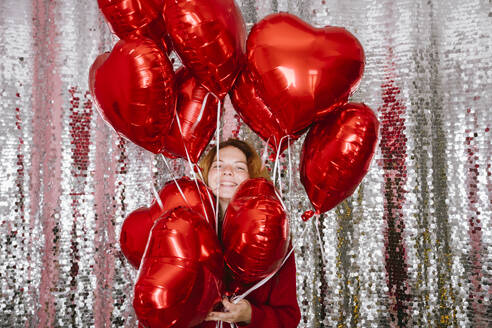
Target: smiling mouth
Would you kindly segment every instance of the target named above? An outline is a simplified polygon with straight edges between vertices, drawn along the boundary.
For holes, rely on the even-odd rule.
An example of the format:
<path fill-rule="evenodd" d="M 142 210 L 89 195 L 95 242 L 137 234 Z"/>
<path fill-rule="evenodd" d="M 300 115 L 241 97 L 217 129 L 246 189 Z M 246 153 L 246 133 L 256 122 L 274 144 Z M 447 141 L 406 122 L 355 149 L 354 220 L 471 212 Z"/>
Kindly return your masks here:
<path fill-rule="evenodd" d="M 234 187 L 238 185 L 235 183 L 228 182 L 224 182 L 220 184 L 220 186 L 229 187 Z"/>

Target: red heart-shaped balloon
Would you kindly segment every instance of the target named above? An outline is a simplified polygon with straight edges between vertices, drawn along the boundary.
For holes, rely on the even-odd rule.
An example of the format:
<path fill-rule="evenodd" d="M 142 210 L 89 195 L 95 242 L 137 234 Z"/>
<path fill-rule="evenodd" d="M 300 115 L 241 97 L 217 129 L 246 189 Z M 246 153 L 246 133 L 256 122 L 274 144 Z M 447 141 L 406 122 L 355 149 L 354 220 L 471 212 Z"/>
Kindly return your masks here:
<path fill-rule="evenodd" d="M 334 106 L 345 102 L 358 85 L 362 76 L 364 67 L 364 54 L 362 46 L 356 38 L 342 27 L 334 27 L 314 28 L 295 16 L 287 13 L 281 13 L 268 16 L 259 22 L 252 28 L 247 41 L 247 51 L 248 69 L 252 74 L 253 81 L 261 97 L 278 121 L 282 130 L 291 134 L 301 131 L 331 110 Z"/>
<path fill-rule="evenodd" d="M 162 11 L 164 4 L 164 0 L 148 0 L 150 4 L 151 3 L 154 7 L 155 9 L 162 13 Z"/>
<path fill-rule="evenodd" d="M 174 71 L 169 60 L 155 43 L 149 39 L 137 39 L 135 40 L 120 40 L 114 47 L 109 55 L 103 54 L 96 59 L 90 70 L 90 79 L 91 93 L 97 104 L 98 109 L 103 119 L 121 135 L 138 145 L 154 153 L 159 153 L 163 145 L 163 137 L 169 130 L 173 119 L 176 101 Z"/>
<path fill-rule="evenodd" d="M 294 133 L 284 130 L 278 121 L 275 115 L 272 111 L 265 103 L 257 91 L 249 73 L 247 70 L 243 70 L 235 81 L 233 88 L 230 93 L 230 99 L 236 111 L 244 122 L 258 135 L 269 144 L 272 149 L 276 152 L 280 150 L 281 153 L 292 143 L 306 131 L 304 130 Z"/>
<path fill-rule="evenodd" d="M 246 288 L 251 284 L 260 280 L 278 269 L 287 252 L 289 240 L 289 228 L 287 216 L 275 192 L 275 188 L 271 182 L 263 178 L 248 179 L 240 185 L 228 206 L 224 218 L 222 232 L 222 241 L 226 265 L 232 274 L 233 282 L 232 291 L 237 292 Z"/>
<path fill-rule="evenodd" d="M 222 99 L 231 87 L 244 62 L 246 31 L 244 21 L 239 9 L 233 0 L 165 0 L 163 12 L 167 29 L 177 53 L 185 66 L 190 69 L 204 87 Z"/>
<path fill-rule="evenodd" d="M 223 258 L 220 245 L 215 233 L 202 217 L 192 210 L 184 207 L 179 207 L 167 213 L 157 221 L 152 229 L 148 244 L 135 286 L 133 306 L 140 322 L 146 327 L 189 327 L 199 324 L 213 308 L 214 304 L 221 300 L 222 291 Z"/>
<path fill-rule="evenodd" d="M 153 219 L 148 207 L 141 207 L 130 213 L 125 219 L 122 226 L 119 239 L 120 248 L 123 254 L 131 265 L 138 270 L 144 251 L 147 244 L 149 235 L 155 220 Z"/>
<path fill-rule="evenodd" d="M 303 185 L 313 206 L 320 212 L 325 212 L 331 209 L 347 197 L 352 194 L 367 172 L 377 144 L 379 123 L 373 111 L 365 105 L 360 103 L 349 103 L 329 114 L 324 120 L 313 125 L 305 138 L 300 159 L 300 178 Z"/>
<path fill-rule="evenodd" d="M 159 217 L 168 210 L 181 206 L 185 206 L 190 208 L 205 218 L 209 225 L 215 229 L 215 223 L 214 208 L 215 204 L 212 192 L 210 190 L 201 180 L 194 180 L 184 175 L 182 178 L 176 180 L 176 183 L 172 180 L 166 183 L 159 192 L 159 196 L 162 202 L 163 210 L 155 199 L 150 206 L 151 215 L 155 219 Z"/>
<path fill-rule="evenodd" d="M 204 183 L 199 180 L 195 181 L 186 177 L 176 180 L 180 188 L 186 199 L 183 198 L 175 182 L 171 181 L 166 183 L 159 193 L 163 208 L 162 209 L 155 199 L 149 208 L 143 206 L 129 214 L 125 219 L 122 226 L 119 240 L 120 244 L 120 248 L 126 258 L 133 267 L 138 268 L 147 243 L 150 232 L 155 221 L 166 212 L 175 208 L 182 206 L 188 207 L 205 218 L 211 227 L 215 230 L 214 203 L 212 194 Z"/>
<path fill-rule="evenodd" d="M 172 49 L 171 42 L 166 30 L 162 15 L 161 15 L 163 3 L 159 0 L 98 0 L 98 4 L 103 14 L 109 23 L 112 30 L 120 39 L 139 38 L 150 38 L 163 47 L 168 54 Z"/>
<path fill-rule="evenodd" d="M 176 73 L 177 98 L 176 115 L 178 115 L 179 121 L 175 118 L 172 124 L 170 131 L 164 138 L 164 148 L 166 156 L 179 157 L 187 159 L 187 152 L 192 162 L 196 163 L 213 136 L 217 123 L 217 112 L 218 100 L 211 95 L 207 96 L 208 92 L 185 67 L 181 67 Z"/>

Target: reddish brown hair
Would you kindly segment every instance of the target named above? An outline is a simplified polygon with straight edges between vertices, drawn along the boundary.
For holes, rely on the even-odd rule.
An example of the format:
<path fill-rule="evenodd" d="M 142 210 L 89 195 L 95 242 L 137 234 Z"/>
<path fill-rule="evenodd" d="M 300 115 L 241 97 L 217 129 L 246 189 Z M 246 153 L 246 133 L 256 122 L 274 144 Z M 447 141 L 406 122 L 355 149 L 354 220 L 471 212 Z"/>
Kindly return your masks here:
<path fill-rule="evenodd" d="M 237 148 L 245 154 L 247 161 L 248 171 L 250 178 L 255 178 L 262 177 L 270 180 L 270 177 L 266 168 L 262 165 L 262 161 L 256 151 L 251 145 L 246 142 L 236 139 L 227 139 L 229 140 L 219 143 L 219 149 L 221 149 L 230 146 Z M 199 165 L 202 171 L 204 181 L 208 186 L 208 173 L 216 155 L 217 149 L 218 148 L 214 147 L 200 160 Z"/>

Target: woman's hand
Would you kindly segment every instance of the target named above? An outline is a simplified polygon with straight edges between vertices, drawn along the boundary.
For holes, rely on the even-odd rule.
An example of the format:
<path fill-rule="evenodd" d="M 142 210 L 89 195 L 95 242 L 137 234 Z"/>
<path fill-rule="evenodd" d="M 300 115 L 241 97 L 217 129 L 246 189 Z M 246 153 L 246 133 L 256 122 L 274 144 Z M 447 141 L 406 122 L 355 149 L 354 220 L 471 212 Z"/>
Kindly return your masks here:
<path fill-rule="evenodd" d="M 235 323 L 244 322 L 248 325 L 251 321 L 252 311 L 250 303 L 244 299 L 240 301 L 236 304 L 231 303 L 227 298 L 223 298 L 222 302 L 226 312 L 210 312 L 205 319 L 205 321 L 222 321 L 230 323 Z"/>

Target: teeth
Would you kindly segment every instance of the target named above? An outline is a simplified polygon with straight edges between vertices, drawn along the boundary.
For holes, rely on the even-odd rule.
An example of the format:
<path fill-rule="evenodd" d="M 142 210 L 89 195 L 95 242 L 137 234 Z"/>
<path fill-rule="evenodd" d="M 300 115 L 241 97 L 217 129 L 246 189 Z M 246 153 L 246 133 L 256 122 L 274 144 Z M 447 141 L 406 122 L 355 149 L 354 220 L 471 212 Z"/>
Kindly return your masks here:
<path fill-rule="evenodd" d="M 222 186 L 234 186 L 237 184 L 233 183 L 221 183 Z"/>

